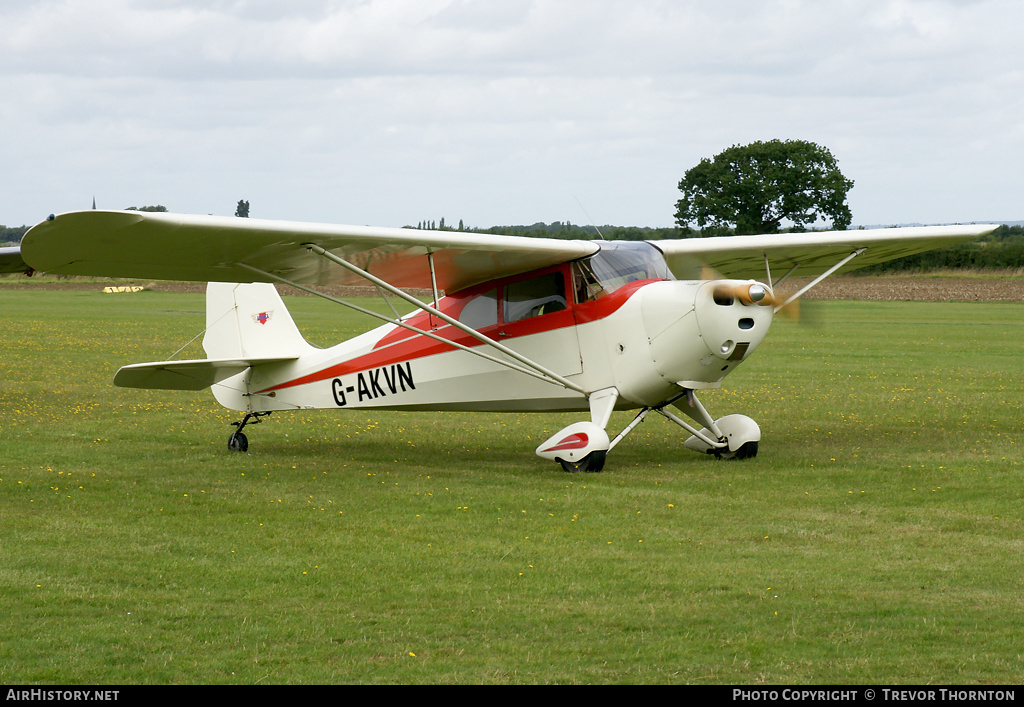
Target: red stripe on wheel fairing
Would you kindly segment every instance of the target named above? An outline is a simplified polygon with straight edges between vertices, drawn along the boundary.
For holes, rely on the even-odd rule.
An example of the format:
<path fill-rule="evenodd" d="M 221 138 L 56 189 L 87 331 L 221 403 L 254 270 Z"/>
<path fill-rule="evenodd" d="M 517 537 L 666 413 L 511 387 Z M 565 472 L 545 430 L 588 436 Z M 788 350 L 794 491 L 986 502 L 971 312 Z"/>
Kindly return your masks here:
<path fill-rule="evenodd" d="M 585 433 L 576 433 L 565 438 L 555 445 L 542 451 L 544 452 L 572 450 L 585 448 L 589 442 L 589 436 Z"/>

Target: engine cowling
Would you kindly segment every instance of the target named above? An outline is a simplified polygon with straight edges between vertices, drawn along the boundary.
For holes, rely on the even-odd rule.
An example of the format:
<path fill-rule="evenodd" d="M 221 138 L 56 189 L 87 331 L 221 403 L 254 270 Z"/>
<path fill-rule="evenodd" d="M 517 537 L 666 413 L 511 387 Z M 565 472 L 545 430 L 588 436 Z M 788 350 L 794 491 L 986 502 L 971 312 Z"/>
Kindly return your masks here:
<path fill-rule="evenodd" d="M 725 376 L 756 349 L 766 335 L 772 320 L 773 308 L 736 295 L 740 292 L 760 292 L 765 287 L 752 281 L 710 281 L 701 283 L 685 282 L 658 283 L 661 287 L 646 288 L 642 304 L 644 323 L 650 342 L 650 354 L 655 367 L 664 378 L 686 388 L 695 389 L 717 387 Z"/>

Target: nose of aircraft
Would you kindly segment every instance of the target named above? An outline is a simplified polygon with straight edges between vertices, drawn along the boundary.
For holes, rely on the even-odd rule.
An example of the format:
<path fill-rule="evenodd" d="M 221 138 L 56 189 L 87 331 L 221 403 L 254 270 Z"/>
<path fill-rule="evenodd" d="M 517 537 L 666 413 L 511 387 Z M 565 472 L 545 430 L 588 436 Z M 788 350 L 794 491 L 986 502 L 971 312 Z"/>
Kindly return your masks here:
<path fill-rule="evenodd" d="M 667 282 L 658 287 L 650 286 L 644 294 L 643 309 L 644 323 L 648 336 L 652 361 L 662 377 L 681 386 L 693 389 L 714 387 L 758 346 L 766 334 L 772 320 L 771 293 L 767 287 L 753 281 L 717 280 L 702 282 Z"/>
<path fill-rule="evenodd" d="M 774 299 L 765 285 L 751 281 L 725 281 L 705 282 L 696 293 L 694 306 L 701 336 L 710 353 L 719 358 L 730 361 L 741 361 L 755 349 L 763 339 L 772 320 Z"/>

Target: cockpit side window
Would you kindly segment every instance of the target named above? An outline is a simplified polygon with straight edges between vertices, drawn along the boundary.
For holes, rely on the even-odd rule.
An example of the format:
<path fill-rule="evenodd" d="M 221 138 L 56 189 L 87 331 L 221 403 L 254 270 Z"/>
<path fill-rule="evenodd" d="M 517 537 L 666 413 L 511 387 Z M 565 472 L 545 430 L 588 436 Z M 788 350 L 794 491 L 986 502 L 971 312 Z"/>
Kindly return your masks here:
<path fill-rule="evenodd" d="M 508 323 L 567 309 L 564 276 L 561 270 L 537 277 L 507 284 L 504 289 L 504 322 Z"/>
<path fill-rule="evenodd" d="M 477 330 L 496 324 L 498 308 L 497 303 L 497 289 L 493 288 L 470 299 L 464 306 L 459 316 L 459 321 L 472 329 Z"/>
<path fill-rule="evenodd" d="M 590 266 L 589 259 L 574 262 L 572 270 L 574 286 L 574 290 L 577 303 L 585 302 L 597 299 L 607 294 L 605 290 L 600 283 Z"/>

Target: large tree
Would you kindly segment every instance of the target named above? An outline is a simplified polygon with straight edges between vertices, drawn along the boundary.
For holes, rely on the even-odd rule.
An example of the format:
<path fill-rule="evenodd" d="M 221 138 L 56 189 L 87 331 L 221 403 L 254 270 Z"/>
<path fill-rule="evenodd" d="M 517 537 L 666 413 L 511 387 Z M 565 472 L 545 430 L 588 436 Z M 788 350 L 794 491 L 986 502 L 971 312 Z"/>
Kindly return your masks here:
<path fill-rule="evenodd" d="M 686 231 L 694 224 L 708 235 L 732 228 L 738 234 L 777 233 L 785 220 L 799 228 L 813 223 L 820 217 L 831 222 L 834 229 L 846 229 L 852 218 L 845 196 L 854 183 L 843 176 L 830 150 L 812 142 L 797 140 L 772 140 L 730 147 L 711 159 L 706 158 L 687 172 L 678 185 L 683 197 L 677 202 L 676 223 Z"/>

